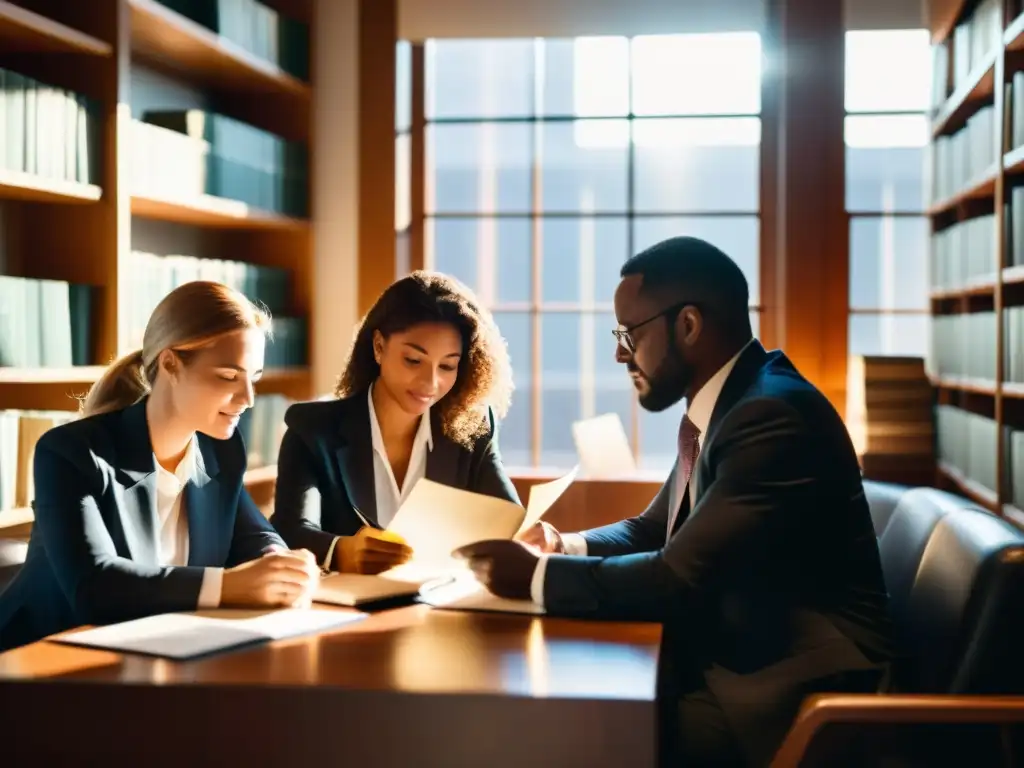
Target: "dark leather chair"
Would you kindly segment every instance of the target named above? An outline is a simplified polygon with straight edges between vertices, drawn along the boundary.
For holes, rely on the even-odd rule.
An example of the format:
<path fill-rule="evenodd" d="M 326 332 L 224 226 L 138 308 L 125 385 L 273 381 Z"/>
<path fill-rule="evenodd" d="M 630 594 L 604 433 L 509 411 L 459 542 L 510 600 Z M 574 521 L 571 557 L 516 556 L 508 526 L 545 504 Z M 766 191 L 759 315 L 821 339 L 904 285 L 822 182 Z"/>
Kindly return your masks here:
<path fill-rule="evenodd" d="M 962 759 L 962 754 L 952 755 L 941 737 L 962 725 L 1024 723 L 1024 579 L 1024 532 L 959 496 L 932 489 L 865 483 L 876 531 L 890 602 L 898 657 L 886 693 L 874 696 L 823 695 L 808 699 L 774 762 L 774 766 L 845 765 L 852 745 L 864 746 L 871 736 L 893 728 L 893 723 L 946 725 L 914 743 L 915 750 L 928 753 L 927 763 L 901 760 L 895 765 L 941 764 Z M 1002 747 L 994 747 L 996 759 L 1002 759 Z"/>
<path fill-rule="evenodd" d="M 26 557 L 28 545 L 26 541 L 15 539 L 0 538 L 0 593 L 2 593 L 13 580 L 22 567 Z"/>

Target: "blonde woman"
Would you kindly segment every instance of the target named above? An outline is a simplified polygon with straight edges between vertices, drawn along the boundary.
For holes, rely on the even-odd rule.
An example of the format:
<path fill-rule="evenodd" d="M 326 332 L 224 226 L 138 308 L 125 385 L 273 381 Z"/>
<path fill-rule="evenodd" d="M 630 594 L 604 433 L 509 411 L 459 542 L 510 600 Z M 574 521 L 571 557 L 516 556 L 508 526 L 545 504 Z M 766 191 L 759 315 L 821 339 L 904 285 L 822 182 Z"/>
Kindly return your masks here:
<path fill-rule="evenodd" d="M 158 613 L 224 606 L 290 606 L 308 600 L 319 575 L 310 552 L 289 551 L 253 503 L 241 481 L 247 465 L 244 445 L 236 430 L 240 415 L 253 404 L 253 385 L 261 377 L 269 318 L 242 295 L 216 282 L 191 282 L 169 293 L 154 311 L 145 330 L 143 348 L 114 362 L 94 386 L 83 403 L 83 418 L 48 431 L 37 444 L 34 457 L 35 523 L 24 568 L 0 598 L 0 651 L 82 624 L 108 623 Z"/>

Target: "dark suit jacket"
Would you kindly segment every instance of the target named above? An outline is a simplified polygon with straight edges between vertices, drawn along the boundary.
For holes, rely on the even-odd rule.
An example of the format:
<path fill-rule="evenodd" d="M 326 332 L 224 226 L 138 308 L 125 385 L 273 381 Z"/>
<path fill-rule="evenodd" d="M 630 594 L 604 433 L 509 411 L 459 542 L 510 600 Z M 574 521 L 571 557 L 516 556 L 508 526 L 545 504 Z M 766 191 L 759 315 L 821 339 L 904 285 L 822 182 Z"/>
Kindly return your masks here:
<path fill-rule="evenodd" d="M 626 615 L 666 622 L 666 648 L 682 692 L 705 686 L 713 693 L 753 762 L 766 765 L 791 723 L 801 699 L 824 678 L 842 673 L 883 668 L 890 657 L 891 626 L 879 554 L 856 455 L 842 420 L 824 396 L 801 376 L 781 352 L 767 353 L 756 341 L 741 355 L 717 400 L 691 480 L 697 484 L 695 506 L 673 499 L 674 472 L 647 509 L 638 517 L 582 533 L 588 544 L 588 557 L 553 556 L 546 567 L 545 598 L 548 613 L 590 616 Z M 666 544 L 666 529 L 672 504 L 682 502 L 671 540 Z"/>
<path fill-rule="evenodd" d="M 290 406 L 285 417 L 287 428 L 279 451 L 275 506 L 271 521 L 291 547 L 311 550 L 321 565 L 335 536 L 353 536 L 364 524 L 360 516 L 372 525 L 377 525 L 373 453 L 367 392 L 362 392 L 346 399 L 303 403 Z M 444 436 L 435 408 L 431 415 L 433 446 L 427 457 L 426 478 L 435 482 L 520 503 L 517 494 L 505 472 L 500 457 L 493 414 L 489 433 L 477 440 L 471 451 Z"/>
<path fill-rule="evenodd" d="M 285 545 L 251 500 L 241 481 L 246 467 L 246 449 L 238 433 L 225 442 L 197 434 L 196 478 L 185 485 L 183 500 L 189 528 L 188 566 L 169 567 L 158 565 L 158 522 L 156 506 L 156 472 L 143 401 L 129 408 L 71 422 L 46 432 L 36 446 L 34 459 L 35 519 L 25 564 L 15 581 L 0 595 L 0 649 L 11 648 L 78 625 L 109 623 L 158 613 L 196 610 L 205 567 L 230 567 L 258 557 L 269 545 Z"/>

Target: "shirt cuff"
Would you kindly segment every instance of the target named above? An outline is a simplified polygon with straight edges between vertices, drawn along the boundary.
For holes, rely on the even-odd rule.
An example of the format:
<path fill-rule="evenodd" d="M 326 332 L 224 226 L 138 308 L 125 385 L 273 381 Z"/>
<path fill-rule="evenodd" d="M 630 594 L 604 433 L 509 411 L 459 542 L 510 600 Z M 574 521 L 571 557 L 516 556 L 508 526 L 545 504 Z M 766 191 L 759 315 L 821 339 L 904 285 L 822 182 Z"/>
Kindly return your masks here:
<path fill-rule="evenodd" d="M 336 536 L 332 541 L 326 553 L 323 561 L 320 566 L 322 574 L 327 574 L 334 569 L 334 559 L 335 551 L 341 537 Z"/>
<path fill-rule="evenodd" d="M 586 539 L 581 534 L 575 533 L 568 533 L 561 536 L 563 546 L 565 554 L 577 556 L 585 556 L 589 553 Z"/>
<path fill-rule="evenodd" d="M 544 608 L 544 582 L 548 555 L 540 555 L 531 580 L 531 600 L 542 609 Z"/>
<path fill-rule="evenodd" d="M 220 607 L 222 594 L 223 568 L 205 568 L 198 600 L 198 609 L 211 609 Z"/>

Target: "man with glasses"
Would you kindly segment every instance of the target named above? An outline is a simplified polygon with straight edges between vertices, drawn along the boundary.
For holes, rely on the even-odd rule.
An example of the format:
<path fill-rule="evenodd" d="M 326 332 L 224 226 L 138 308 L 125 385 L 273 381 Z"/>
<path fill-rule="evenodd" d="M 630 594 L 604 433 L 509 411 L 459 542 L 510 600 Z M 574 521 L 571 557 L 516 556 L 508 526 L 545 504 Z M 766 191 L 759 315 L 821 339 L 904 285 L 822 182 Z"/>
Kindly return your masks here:
<path fill-rule="evenodd" d="M 748 285 L 738 265 L 713 245 L 695 238 L 677 236 L 626 261 L 615 296 L 617 356 L 633 380 L 642 408 L 661 412 L 685 397 L 688 408 L 680 426 L 678 461 L 661 490 L 642 515 L 578 534 L 561 534 L 547 523 L 539 523 L 518 541 L 483 541 L 460 551 L 492 592 L 504 597 L 534 600 L 552 615 L 649 619 L 664 622 L 666 658 L 679 707 L 669 728 L 671 753 L 686 765 L 765 765 L 770 761 L 805 696 L 818 691 L 868 691 L 878 686 L 890 656 L 890 625 L 877 545 L 855 452 L 841 419 L 826 398 L 799 374 L 781 351 L 768 352 L 751 336 Z"/>

